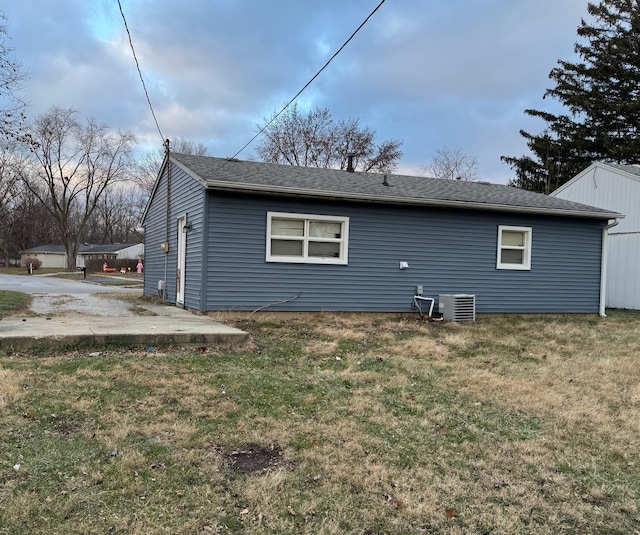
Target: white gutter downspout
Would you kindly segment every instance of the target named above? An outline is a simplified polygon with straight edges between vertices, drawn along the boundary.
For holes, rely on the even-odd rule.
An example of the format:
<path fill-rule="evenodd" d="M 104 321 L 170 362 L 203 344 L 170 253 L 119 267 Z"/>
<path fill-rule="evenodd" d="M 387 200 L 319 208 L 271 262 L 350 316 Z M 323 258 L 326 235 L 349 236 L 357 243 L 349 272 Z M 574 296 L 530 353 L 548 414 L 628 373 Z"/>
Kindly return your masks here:
<path fill-rule="evenodd" d="M 607 317 L 605 312 L 606 294 L 607 257 L 608 251 L 608 230 L 619 224 L 619 220 L 615 219 L 614 221 L 603 228 L 601 259 L 600 297 L 599 312 L 600 317 Z"/>

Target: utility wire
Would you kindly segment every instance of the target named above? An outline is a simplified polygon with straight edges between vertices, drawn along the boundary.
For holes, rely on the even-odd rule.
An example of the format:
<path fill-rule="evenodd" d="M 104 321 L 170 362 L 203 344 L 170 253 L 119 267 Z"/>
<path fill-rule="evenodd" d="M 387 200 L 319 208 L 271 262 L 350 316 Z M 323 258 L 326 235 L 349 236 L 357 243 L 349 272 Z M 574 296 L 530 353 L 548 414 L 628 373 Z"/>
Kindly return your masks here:
<path fill-rule="evenodd" d="M 120 0 L 117 0 L 119 8 L 124 24 L 126 32 L 127 33 L 130 46 L 139 76 L 146 98 L 158 132 L 162 140 L 163 146 L 165 143 L 165 139 L 160 128 L 159 124 L 154 111 L 140 67 L 136 54 L 132 39 L 125 16 Z"/>
<path fill-rule="evenodd" d="M 323 66 L 298 92 L 290 101 L 259 130 L 244 146 L 233 155 L 230 159 L 234 159 L 242 152 L 274 122 L 307 88 L 328 66 L 336 56 L 338 56 L 346 46 L 385 2 L 385 0 L 381 0 L 377 6 L 366 18 L 344 43 Z"/>

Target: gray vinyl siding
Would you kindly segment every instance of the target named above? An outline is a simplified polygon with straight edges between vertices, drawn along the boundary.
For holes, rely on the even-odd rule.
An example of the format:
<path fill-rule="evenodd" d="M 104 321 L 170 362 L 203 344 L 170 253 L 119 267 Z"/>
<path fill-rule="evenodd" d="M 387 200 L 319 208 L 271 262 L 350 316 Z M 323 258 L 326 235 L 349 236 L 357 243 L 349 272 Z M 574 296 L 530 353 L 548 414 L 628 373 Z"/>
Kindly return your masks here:
<path fill-rule="evenodd" d="M 396 311 L 409 312 L 416 285 L 423 284 L 425 296 L 453 293 L 475 293 L 477 312 L 599 312 L 600 256 L 603 221 L 564 217 L 529 216 L 495 212 L 389 206 L 355 203 L 306 201 L 265 196 L 239 195 L 211 192 L 208 196 L 208 233 L 205 308 L 209 310 L 252 310 L 300 295 L 290 302 L 271 306 L 270 310 Z M 350 217 L 348 265 L 289 264 L 265 262 L 267 211 L 276 211 Z M 532 227 L 532 267 L 530 271 L 496 270 L 498 224 Z M 406 272 L 399 269 L 399 261 L 409 262 Z"/>
<path fill-rule="evenodd" d="M 143 293 L 147 296 L 157 296 L 158 281 L 164 279 L 164 260 L 165 256 L 161 249 L 161 243 L 165 241 L 166 187 L 166 176 L 162 176 L 154 191 L 147 207 L 145 216 L 142 222 L 144 229 L 144 243 L 145 247 L 144 266 L 144 280 Z"/>
<path fill-rule="evenodd" d="M 168 236 L 166 223 L 167 219 L 166 199 L 167 191 L 167 178 L 166 173 L 161 176 L 147 210 L 147 214 L 143 223 L 145 227 L 145 262 L 144 295 L 157 296 L 158 280 L 166 280 L 166 300 L 171 303 L 176 303 L 177 237 L 177 219 L 186 214 L 187 222 L 192 225 L 192 229 L 186 236 L 185 295 L 184 303 L 186 307 L 201 310 L 202 306 L 203 271 L 202 266 L 203 253 L 206 249 L 202 239 L 206 236 L 204 220 L 205 189 L 201 184 L 176 166 L 172 166 Z M 169 241 L 169 253 L 165 254 L 161 249 L 161 243 Z"/>

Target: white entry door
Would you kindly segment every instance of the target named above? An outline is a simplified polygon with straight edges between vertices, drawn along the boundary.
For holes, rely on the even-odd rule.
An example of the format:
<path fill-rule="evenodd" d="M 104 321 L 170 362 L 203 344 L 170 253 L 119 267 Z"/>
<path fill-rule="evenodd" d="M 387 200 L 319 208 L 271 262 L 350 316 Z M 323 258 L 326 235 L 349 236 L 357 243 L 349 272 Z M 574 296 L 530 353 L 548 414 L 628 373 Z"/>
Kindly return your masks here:
<path fill-rule="evenodd" d="M 176 304 L 184 306 L 185 267 L 186 261 L 186 233 L 185 229 L 186 225 L 186 216 L 178 218 L 177 225 L 177 230 L 178 234 L 177 239 L 177 259 L 176 282 Z"/>

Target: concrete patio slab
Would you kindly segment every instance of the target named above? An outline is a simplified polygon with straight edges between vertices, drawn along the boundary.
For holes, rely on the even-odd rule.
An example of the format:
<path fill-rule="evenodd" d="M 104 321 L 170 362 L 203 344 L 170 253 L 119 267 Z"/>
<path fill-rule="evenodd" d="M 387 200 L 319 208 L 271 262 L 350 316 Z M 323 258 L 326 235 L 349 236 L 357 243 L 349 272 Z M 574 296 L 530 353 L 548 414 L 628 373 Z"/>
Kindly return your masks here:
<path fill-rule="evenodd" d="M 174 306 L 156 305 L 143 306 L 155 315 L 143 316 L 98 316 L 78 315 L 62 317 L 5 317 L 0 322 L 0 350 L 20 350 L 36 347 L 48 347 L 76 345 L 107 344 L 140 345 L 148 346 L 174 344 L 200 344 L 223 345 L 241 344 L 248 339 L 248 334 L 240 330 L 214 321 L 208 318 Z"/>

